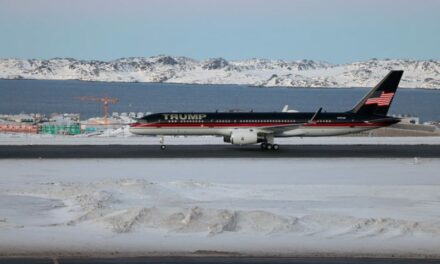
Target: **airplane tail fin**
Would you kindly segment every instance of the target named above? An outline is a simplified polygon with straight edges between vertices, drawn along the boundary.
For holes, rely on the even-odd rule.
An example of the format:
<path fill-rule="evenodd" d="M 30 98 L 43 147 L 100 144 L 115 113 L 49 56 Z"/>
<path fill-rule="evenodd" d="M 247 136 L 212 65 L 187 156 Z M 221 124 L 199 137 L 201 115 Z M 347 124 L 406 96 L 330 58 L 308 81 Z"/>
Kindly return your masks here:
<path fill-rule="evenodd" d="M 360 101 L 355 106 L 350 112 L 361 114 L 380 115 L 387 115 L 387 113 L 391 104 L 399 84 L 403 71 L 399 70 L 400 71 L 390 71 L 386 77 L 378 84 Z"/>

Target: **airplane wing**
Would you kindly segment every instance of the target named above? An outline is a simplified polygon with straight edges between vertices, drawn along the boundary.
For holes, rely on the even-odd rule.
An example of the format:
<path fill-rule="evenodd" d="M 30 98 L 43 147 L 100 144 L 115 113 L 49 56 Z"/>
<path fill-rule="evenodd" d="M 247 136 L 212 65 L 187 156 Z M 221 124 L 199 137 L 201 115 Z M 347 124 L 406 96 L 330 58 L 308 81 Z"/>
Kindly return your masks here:
<path fill-rule="evenodd" d="M 319 116 L 322 111 L 322 107 L 321 106 L 314 114 L 309 121 L 299 123 L 282 125 L 271 126 L 258 129 L 261 133 L 274 134 L 292 130 L 297 129 L 304 125 L 305 124 L 315 123 Z"/>
<path fill-rule="evenodd" d="M 261 128 L 258 129 L 259 132 L 267 134 L 275 134 L 300 128 L 303 125 L 308 123 L 296 123 L 294 124 L 279 125 L 273 126 L 269 126 Z"/>

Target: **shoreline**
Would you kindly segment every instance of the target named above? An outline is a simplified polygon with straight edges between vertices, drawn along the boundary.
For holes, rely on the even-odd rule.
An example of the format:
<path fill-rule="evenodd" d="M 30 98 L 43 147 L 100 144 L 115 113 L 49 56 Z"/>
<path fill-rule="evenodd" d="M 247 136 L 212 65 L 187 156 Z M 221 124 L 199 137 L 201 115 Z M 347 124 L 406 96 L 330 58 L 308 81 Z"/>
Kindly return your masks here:
<path fill-rule="evenodd" d="M 128 84 L 153 84 L 160 85 L 164 84 L 173 85 L 182 85 L 205 86 L 234 86 L 254 88 L 281 89 L 368 89 L 372 87 L 364 86 L 272 86 L 248 84 L 224 83 L 203 83 L 169 82 L 154 82 L 132 81 L 111 81 L 93 80 L 71 79 L 50 79 L 28 78 L 1 78 L 0 76 L 0 81 L 61 81 L 59 82 L 67 81 L 71 81 L 87 83 L 104 83 L 117 84 L 121 83 Z M 426 91 L 439 90 L 440 92 L 440 87 L 431 88 L 423 87 L 404 87 L 398 86 L 402 89 L 417 90 L 428 90 Z"/>

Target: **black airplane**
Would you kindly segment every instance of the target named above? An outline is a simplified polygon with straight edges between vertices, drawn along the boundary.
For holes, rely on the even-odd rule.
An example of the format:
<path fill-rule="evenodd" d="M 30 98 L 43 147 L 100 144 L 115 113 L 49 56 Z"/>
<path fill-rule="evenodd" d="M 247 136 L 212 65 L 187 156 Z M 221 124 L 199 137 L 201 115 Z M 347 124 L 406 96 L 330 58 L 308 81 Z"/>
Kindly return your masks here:
<path fill-rule="evenodd" d="M 268 150 L 278 150 L 280 145 L 274 144 L 274 138 L 281 137 L 293 137 L 297 136 L 304 137 L 333 136 L 359 132 L 388 126 L 400 122 L 399 118 L 386 116 L 398 87 L 403 71 L 391 71 L 381 82 L 372 89 L 350 110 L 346 112 L 340 112 L 326 113 L 320 108 L 315 112 L 210 112 L 206 113 L 182 112 L 159 113 L 147 115 L 137 120 L 137 122 L 130 125 L 130 133 L 144 135 L 156 135 L 161 137 L 161 149 L 166 149 L 162 136 L 171 135 L 206 135 L 223 136 L 224 141 L 236 145 L 254 144 L 261 143 L 261 148 Z"/>

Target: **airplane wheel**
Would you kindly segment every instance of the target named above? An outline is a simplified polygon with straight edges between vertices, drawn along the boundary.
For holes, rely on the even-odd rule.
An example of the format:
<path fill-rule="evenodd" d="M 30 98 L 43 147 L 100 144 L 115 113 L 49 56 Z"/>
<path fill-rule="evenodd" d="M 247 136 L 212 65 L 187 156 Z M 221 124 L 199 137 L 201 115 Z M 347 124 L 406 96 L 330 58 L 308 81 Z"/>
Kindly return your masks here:
<path fill-rule="evenodd" d="M 272 144 L 267 144 L 266 147 L 267 150 L 272 150 L 273 147 Z"/>
<path fill-rule="evenodd" d="M 160 146 L 161 150 L 165 150 L 166 149 L 166 145 L 162 145 Z"/>
<path fill-rule="evenodd" d="M 261 149 L 264 149 L 262 150 L 266 149 L 267 145 L 266 143 L 261 143 L 260 147 L 261 145 Z"/>
<path fill-rule="evenodd" d="M 274 151 L 279 150 L 279 145 L 277 144 L 275 144 L 271 147 L 273 147 L 273 150 L 276 150 Z"/>

